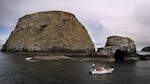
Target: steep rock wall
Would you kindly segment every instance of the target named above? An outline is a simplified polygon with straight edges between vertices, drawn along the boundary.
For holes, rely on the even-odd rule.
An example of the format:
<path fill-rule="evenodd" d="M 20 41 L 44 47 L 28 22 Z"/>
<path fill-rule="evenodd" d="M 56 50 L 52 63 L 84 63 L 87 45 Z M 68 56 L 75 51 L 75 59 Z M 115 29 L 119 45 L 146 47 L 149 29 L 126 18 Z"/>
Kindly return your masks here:
<path fill-rule="evenodd" d="M 94 45 L 86 29 L 85 28 L 77 19 L 73 14 L 61 11 L 49 11 L 47 12 L 41 12 L 28 15 L 23 16 L 25 17 L 20 18 L 15 29 L 11 34 L 9 38 L 2 48 L 2 51 L 14 51 L 18 52 L 22 51 L 31 52 L 40 52 L 59 53 L 90 53 L 94 52 Z"/>

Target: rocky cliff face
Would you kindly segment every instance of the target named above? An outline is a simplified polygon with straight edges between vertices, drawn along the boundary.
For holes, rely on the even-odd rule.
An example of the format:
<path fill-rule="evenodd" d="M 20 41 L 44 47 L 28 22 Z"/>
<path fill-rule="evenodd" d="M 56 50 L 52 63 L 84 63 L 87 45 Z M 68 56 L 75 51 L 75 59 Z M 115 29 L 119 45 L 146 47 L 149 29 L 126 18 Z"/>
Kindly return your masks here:
<path fill-rule="evenodd" d="M 70 13 L 59 11 L 51 11 L 47 12 L 41 12 L 28 15 L 24 16 L 25 17 L 20 18 L 15 29 L 11 34 L 9 38 L 2 48 L 2 51 L 20 51 L 35 52 L 39 52 L 62 53 L 90 53 L 94 52 L 94 46 L 88 33 L 84 26 L 80 23 L 74 15 Z"/>
<path fill-rule="evenodd" d="M 116 50 L 120 50 L 125 52 L 127 54 L 135 54 L 136 52 L 136 48 L 135 44 L 133 40 L 127 37 L 115 36 L 111 36 L 107 38 L 107 41 L 105 47 L 101 48 L 99 48 L 97 52 L 99 54 L 97 55 L 106 56 L 114 56 L 114 55 L 116 51 Z"/>

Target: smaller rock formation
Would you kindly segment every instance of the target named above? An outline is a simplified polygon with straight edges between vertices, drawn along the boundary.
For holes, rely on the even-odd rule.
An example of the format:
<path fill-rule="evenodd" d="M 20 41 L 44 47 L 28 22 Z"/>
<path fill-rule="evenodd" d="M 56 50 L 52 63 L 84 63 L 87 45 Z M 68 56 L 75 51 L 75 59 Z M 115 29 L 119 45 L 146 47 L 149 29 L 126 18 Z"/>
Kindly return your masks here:
<path fill-rule="evenodd" d="M 145 52 L 150 52 L 150 46 L 142 48 L 142 50 L 140 51 Z"/>
<path fill-rule="evenodd" d="M 105 57 L 114 57 L 114 56 L 116 52 L 116 50 L 118 50 L 124 52 L 125 52 L 125 54 L 129 56 L 133 54 L 136 54 L 136 48 L 135 44 L 133 40 L 127 37 L 115 36 L 111 36 L 107 38 L 107 41 L 105 47 L 101 48 L 98 48 L 97 53 L 98 56 Z"/>
<path fill-rule="evenodd" d="M 108 47 L 104 47 L 98 48 L 98 49 L 96 54 L 101 57 L 113 57 L 113 56 L 117 49 L 119 49 L 119 47 L 117 46 L 106 46 Z"/>

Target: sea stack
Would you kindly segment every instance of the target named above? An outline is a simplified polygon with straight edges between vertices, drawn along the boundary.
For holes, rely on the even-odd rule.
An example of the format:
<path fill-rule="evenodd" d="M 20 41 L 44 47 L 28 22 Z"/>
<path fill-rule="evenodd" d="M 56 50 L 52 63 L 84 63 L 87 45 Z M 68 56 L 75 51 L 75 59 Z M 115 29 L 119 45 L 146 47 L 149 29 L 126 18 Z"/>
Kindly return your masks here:
<path fill-rule="evenodd" d="M 12 31 L 12 32 L 5 44 L 3 45 L 2 50 L 3 51 L 22 52 L 38 52 L 57 53 L 64 53 L 62 54 L 68 53 L 72 53 L 70 54 L 77 53 L 83 53 L 87 54 L 92 53 L 95 51 L 94 45 L 87 31 L 84 26 L 80 23 L 74 15 L 70 13 L 61 11 L 50 11 L 46 12 L 40 12 L 32 14 L 26 15 L 24 17 L 20 18 L 18 22 L 14 31 Z"/>
<path fill-rule="evenodd" d="M 115 36 L 111 36 L 107 38 L 107 43 L 106 41 L 105 47 L 99 48 L 98 47 L 97 55 L 101 56 L 110 57 L 114 57 L 114 55 L 118 53 L 118 52 L 124 54 L 126 54 L 126 56 L 130 56 L 136 54 L 136 46 L 133 40 L 127 37 Z"/>

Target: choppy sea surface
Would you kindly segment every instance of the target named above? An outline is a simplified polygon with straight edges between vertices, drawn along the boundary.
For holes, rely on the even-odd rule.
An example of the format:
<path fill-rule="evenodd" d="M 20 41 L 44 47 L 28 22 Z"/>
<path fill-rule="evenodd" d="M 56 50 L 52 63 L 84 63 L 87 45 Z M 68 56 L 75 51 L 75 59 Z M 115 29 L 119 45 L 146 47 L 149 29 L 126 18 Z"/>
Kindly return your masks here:
<path fill-rule="evenodd" d="M 29 55 L 15 54 L 5 53 L 1 53 L 0 51 L 0 84 L 150 84 L 150 61 L 140 61 L 132 62 L 112 63 L 108 63 L 96 62 L 97 65 L 100 65 L 114 67 L 115 69 L 113 73 L 112 74 L 94 75 L 89 74 L 89 70 L 91 67 L 92 63 L 90 62 L 84 61 L 80 61 L 80 58 L 65 59 L 57 60 L 46 61 L 34 62 L 29 62 L 24 59 L 27 57 L 29 57 Z"/>

